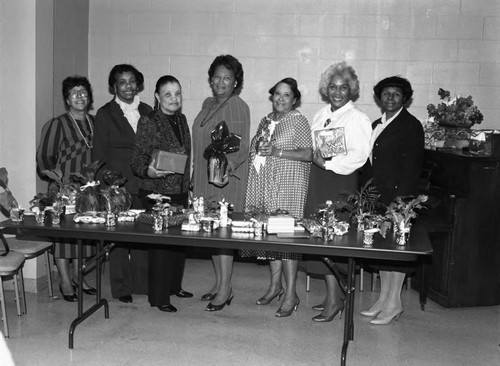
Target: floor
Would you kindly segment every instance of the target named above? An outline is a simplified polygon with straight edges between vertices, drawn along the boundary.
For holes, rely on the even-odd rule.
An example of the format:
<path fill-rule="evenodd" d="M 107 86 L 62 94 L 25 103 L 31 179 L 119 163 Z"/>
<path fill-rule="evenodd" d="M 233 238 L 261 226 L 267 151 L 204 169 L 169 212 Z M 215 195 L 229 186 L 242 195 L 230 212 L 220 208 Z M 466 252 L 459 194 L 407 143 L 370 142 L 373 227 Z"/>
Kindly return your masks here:
<path fill-rule="evenodd" d="M 257 306 L 254 301 L 264 293 L 268 279 L 268 270 L 266 266 L 251 263 L 235 262 L 233 284 L 235 296 L 232 305 L 217 313 L 204 312 L 205 304 L 196 298 L 209 289 L 213 275 L 210 261 L 203 259 L 187 259 L 184 282 L 185 289 L 195 293 L 195 297 L 190 299 L 172 298 L 172 303 L 180 310 L 174 314 L 161 312 L 149 306 L 146 296 L 135 296 L 133 304 L 125 304 L 115 300 L 110 300 L 110 318 L 106 320 L 102 309 L 76 328 L 74 350 L 68 349 L 68 328 L 77 311 L 76 304 L 67 303 L 59 298 L 49 301 L 47 293 L 27 294 L 28 314 L 20 318 L 16 317 L 12 291 L 6 293 L 11 337 L 6 340 L 17 366 L 52 365 L 240 365 L 339 365 L 344 321 L 336 319 L 330 323 L 313 323 L 310 318 L 317 314 L 310 306 L 321 302 L 324 288 L 323 281 L 312 279 L 310 293 L 305 292 L 305 274 L 299 273 L 298 293 L 301 301 L 298 311 L 288 318 L 276 318 L 277 301 L 268 306 Z M 445 309 L 429 300 L 424 313 L 420 310 L 417 291 L 403 290 L 404 313 L 399 320 L 387 326 L 372 326 L 368 319 L 359 315 L 359 310 L 367 308 L 377 298 L 377 293 L 365 290 L 356 294 L 355 313 L 355 340 L 349 344 L 347 365 L 467 365 L 500 365 L 500 306 L 456 309 Z M 105 272 L 104 296 L 110 299 L 108 278 Z M 85 303 L 90 305 L 92 297 L 86 296 Z M 369 279 L 365 273 L 365 284 Z"/>

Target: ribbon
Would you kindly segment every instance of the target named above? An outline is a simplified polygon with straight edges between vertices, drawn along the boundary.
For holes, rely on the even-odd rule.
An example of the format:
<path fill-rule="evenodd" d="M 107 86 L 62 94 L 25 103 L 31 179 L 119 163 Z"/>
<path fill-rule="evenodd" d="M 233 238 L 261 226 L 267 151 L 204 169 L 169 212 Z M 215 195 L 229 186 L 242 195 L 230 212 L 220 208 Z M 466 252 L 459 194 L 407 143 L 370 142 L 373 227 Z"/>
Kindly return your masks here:
<path fill-rule="evenodd" d="M 98 181 L 91 181 L 93 182 L 89 182 L 79 188 L 81 189 L 79 190 L 83 191 L 87 188 L 90 187 L 94 187 L 100 185 L 100 182 Z"/>

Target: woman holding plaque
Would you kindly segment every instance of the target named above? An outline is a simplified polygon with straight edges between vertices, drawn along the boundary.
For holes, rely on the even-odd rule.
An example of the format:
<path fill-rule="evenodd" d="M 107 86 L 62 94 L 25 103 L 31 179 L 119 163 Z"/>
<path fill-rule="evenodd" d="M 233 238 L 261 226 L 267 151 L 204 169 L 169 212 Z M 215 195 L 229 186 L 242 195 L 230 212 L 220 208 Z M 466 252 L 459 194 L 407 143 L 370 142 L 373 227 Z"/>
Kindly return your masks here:
<path fill-rule="evenodd" d="M 134 150 L 131 162 L 132 169 L 139 178 L 139 197 L 142 201 L 144 209 L 152 209 L 153 203 L 147 196 L 153 193 L 169 196 L 171 205 L 183 208 L 187 207 L 190 178 L 189 158 L 191 150 L 191 139 L 189 129 L 185 115 L 181 113 L 182 101 L 182 93 L 179 81 L 173 76 L 167 75 L 162 77 L 156 82 L 155 94 L 155 110 L 148 115 L 141 117 L 138 123 Z M 176 312 L 177 310 L 170 302 L 170 296 L 175 295 L 182 298 L 193 297 L 191 293 L 184 291 L 181 287 L 185 261 L 185 247 L 154 246 L 149 249 L 148 275 L 148 298 L 151 305 L 164 312 Z M 153 157 L 154 150 L 182 154 L 187 157 L 184 165 L 175 171 L 167 171 L 154 168 L 159 166 Z"/>
<path fill-rule="evenodd" d="M 367 178 L 373 178 L 373 183 L 380 195 L 380 202 L 385 205 L 389 205 L 397 196 L 417 196 L 419 192 L 419 180 L 422 168 L 424 152 L 424 133 L 420 121 L 407 111 L 407 107 L 411 102 L 413 91 L 409 81 L 399 76 L 393 76 L 381 80 L 373 89 L 383 113 L 382 117 L 374 122 L 371 143 L 372 149 L 370 159 L 365 166 L 364 172 Z M 362 315 L 373 318 L 369 323 L 377 325 L 387 325 L 404 311 L 401 300 L 401 290 L 406 274 L 414 271 L 415 267 L 404 263 L 384 263 L 380 260 L 378 268 L 381 280 L 381 291 L 378 299 L 370 309 L 361 312 Z"/>
<path fill-rule="evenodd" d="M 280 81 L 269 90 L 273 111 L 262 119 L 258 127 L 257 132 L 251 142 L 250 153 L 250 168 L 245 201 L 245 211 L 263 211 L 267 213 L 272 213 L 278 210 L 286 211 L 297 219 L 301 219 L 303 215 L 312 156 L 312 150 L 311 131 L 306 117 L 295 108 L 300 104 L 301 94 L 298 89 L 296 80 L 292 78 L 286 78 Z M 284 295 L 280 308 L 275 315 L 279 317 L 288 317 L 298 306 L 300 301 L 296 293 L 296 283 L 298 262 L 301 258 L 300 254 L 290 253 L 242 250 L 241 255 L 266 259 L 270 260 L 270 285 L 265 295 L 257 300 L 257 305 L 266 305 L 270 303 L 277 297 L 278 301 Z M 281 281 L 283 273 L 286 283 L 285 289 Z"/>
<path fill-rule="evenodd" d="M 358 177 L 357 170 L 365 164 L 369 154 L 371 127 L 369 117 L 354 105 L 353 101 L 359 97 L 359 80 L 352 66 L 347 65 L 344 61 L 330 66 L 321 75 L 319 90 L 322 98 L 329 103 L 317 112 L 312 123 L 314 150 L 313 164 L 311 170 L 305 214 L 308 216 L 316 214 L 320 205 L 325 204 L 326 200 L 336 201 L 340 193 L 355 192 L 357 188 Z M 337 313 L 341 313 L 344 307 L 344 294 L 336 278 L 329 267 L 320 260 L 307 262 L 307 272 L 319 275 L 324 275 L 327 289 L 325 300 L 312 308 L 322 312 L 312 319 L 317 322 L 330 322 Z M 335 136 L 331 148 L 324 146 L 319 146 L 321 139 L 326 133 Z"/>
<path fill-rule="evenodd" d="M 215 58 L 208 71 L 208 79 L 213 95 L 205 100 L 200 111 L 193 124 L 193 190 L 195 197 L 203 197 L 205 202 L 219 202 L 223 199 L 233 205 L 235 211 L 239 212 L 243 211 L 243 200 L 248 169 L 247 164 L 243 164 L 247 157 L 250 125 L 250 111 L 248 106 L 238 95 L 243 85 L 243 69 L 241 63 L 234 57 L 230 55 L 220 55 Z M 212 143 L 211 133 L 223 120 L 230 131 L 228 132 L 238 135 L 240 139 L 239 151 L 231 153 L 226 155 L 228 163 L 227 169 L 221 181 L 209 181 L 207 174 L 207 161 L 204 157 L 205 149 Z M 215 283 L 211 290 L 200 298 L 204 301 L 210 301 L 205 310 L 210 311 L 222 310 L 225 305 L 230 305 L 233 297 L 231 285 L 231 280 L 234 250 L 219 249 L 212 257 L 215 273 Z"/>
<path fill-rule="evenodd" d="M 62 80 L 62 95 L 67 112 L 60 116 L 51 120 L 44 125 L 41 133 L 40 142 L 37 152 L 36 158 L 39 171 L 61 169 L 64 181 L 68 180 L 71 174 L 80 172 L 83 166 L 91 164 L 91 151 L 94 141 L 94 116 L 87 112 L 92 109 L 93 100 L 92 89 L 87 77 L 73 76 Z M 76 283 L 74 279 L 78 276 L 77 249 L 76 245 L 65 243 L 56 243 L 54 250 L 55 261 L 61 278 L 60 290 L 65 301 L 71 302 L 78 301 L 75 292 Z M 95 296 L 96 290 L 88 286 L 84 280 L 83 287 L 83 292 Z M 93 246 L 84 245 L 84 257 L 89 257 L 94 253 Z M 57 192 L 60 188 L 52 180 L 49 184 L 49 193 Z M 70 271 L 70 263 L 73 259 L 73 275 Z"/>

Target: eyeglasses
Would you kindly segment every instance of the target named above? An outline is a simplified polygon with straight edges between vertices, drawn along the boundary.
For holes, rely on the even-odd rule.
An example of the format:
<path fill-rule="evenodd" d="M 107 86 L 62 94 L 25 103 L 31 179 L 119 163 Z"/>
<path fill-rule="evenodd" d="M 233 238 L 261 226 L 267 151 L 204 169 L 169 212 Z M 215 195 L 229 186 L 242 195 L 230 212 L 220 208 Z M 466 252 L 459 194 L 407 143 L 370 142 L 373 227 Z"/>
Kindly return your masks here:
<path fill-rule="evenodd" d="M 83 90 L 77 90 L 70 93 L 70 97 L 73 99 L 82 98 L 88 98 L 88 92 L 86 90 L 82 89 Z"/>

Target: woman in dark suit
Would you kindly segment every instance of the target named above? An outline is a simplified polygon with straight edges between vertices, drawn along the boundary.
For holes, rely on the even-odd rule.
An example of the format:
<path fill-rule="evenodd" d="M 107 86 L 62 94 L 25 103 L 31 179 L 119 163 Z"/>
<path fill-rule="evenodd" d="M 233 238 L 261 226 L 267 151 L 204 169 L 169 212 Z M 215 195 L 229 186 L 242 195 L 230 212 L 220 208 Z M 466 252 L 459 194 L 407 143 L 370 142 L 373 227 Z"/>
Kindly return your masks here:
<path fill-rule="evenodd" d="M 187 207 L 190 176 L 190 167 L 191 139 L 189 129 L 185 115 L 181 113 L 182 101 L 182 95 L 180 83 L 176 78 L 170 75 L 164 75 L 157 81 L 155 91 L 155 110 L 147 116 L 141 118 L 138 125 L 135 148 L 131 164 L 134 173 L 141 178 L 139 185 L 139 195 L 145 208 L 152 209 L 153 203 L 147 196 L 152 193 L 169 196 L 171 205 Z M 181 287 L 185 261 L 185 248 L 181 247 L 156 246 L 149 249 L 149 284 L 148 296 L 150 304 L 162 311 L 176 313 L 177 309 L 170 303 L 170 296 L 175 295 L 182 298 L 193 297 L 191 293 L 184 291 Z M 177 153 L 182 153 L 188 157 L 182 174 L 154 169 L 152 158 L 152 154 L 155 149 Z"/>
<path fill-rule="evenodd" d="M 110 92 L 116 96 L 97 111 L 94 140 L 94 147 L 92 151 L 92 161 L 99 160 L 105 163 L 103 167 L 123 174 L 127 179 L 126 188 L 132 196 L 132 208 L 141 208 L 142 206 L 138 197 L 138 190 L 139 178 L 134 175 L 130 165 L 135 144 L 136 132 L 139 118 L 148 114 L 153 110 L 150 106 L 141 102 L 137 94 L 143 89 L 144 77 L 133 65 L 121 64 L 113 67 L 109 75 L 108 82 Z M 141 294 L 146 294 L 148 289 L 147 281 L 148 275 L 147 263 L 148 259 L 147 249 L 134 249 L 121 243 L 110 254 L 110 280 L 112 296 L 126 303 L 132 302 L 132 293 Z"/>
<path fill-rule="evenodd" d="M 371 156 L 365 167 L 368 176 L 373 177 L 373 182 L 379 193 L 381 203 L 387 205 L 398 196 L 418 195 L 418 186 L 423 162 L 424 146 L 424 134 L 422 126 L 419 120 L 409 113 L 405 106 L 409 105 L 413 94 L 413 90 L 409 81 L 399 76 L 394 76 L 382 80 L 373 88 L 383 113 L 382 117 L 372 124 L 373 131 L 370 143 L 372 147 Z M 375 317 L 370 322 L 377 325 L 389 324 L 393 318 L 397 319 L 403 310 L 400 294 L 406 273 L 415 269 L 402 266 L 385 266 L 380 266 L 381 288 L 379 298 L 369 310 L 360 312 L 363 316 Z"/>

